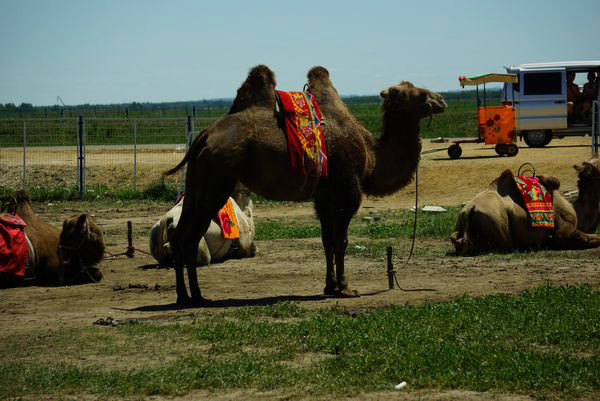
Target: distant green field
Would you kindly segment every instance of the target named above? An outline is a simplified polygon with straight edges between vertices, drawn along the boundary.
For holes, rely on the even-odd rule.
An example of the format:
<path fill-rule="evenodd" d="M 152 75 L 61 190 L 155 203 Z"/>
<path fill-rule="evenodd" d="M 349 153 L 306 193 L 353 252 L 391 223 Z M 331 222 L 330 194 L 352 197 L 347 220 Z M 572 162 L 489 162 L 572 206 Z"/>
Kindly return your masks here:
<path fill-rule="evenodd" d="M 184 112 L 177 117 L 162 117 L 155 111 L 149 110 L 141 114 L 136 114 L 134 118 L 126 119 L 114 114 L 111 118 L 93 118 L 93 115 L 84 116 L 86 137 L 86 145 L 119 145 L 132 144 L 134 140 L 139 144 L 185 143 L 187 128 L 187 119 Z M 0 118 L 0 147 L 22 147 L 25 135 L 27 146 L 56 146 L 77 145 L 77 117 L 52 118 Z M 430 125 L 428 119 L 422 120 L 422 136 L 426 138 L 475 136 L 477 124 L 474 100 L 448 100 L 448 109 L 445 113 L 434 116 Z M 380 103 L 349 103 L 350 109 L 364 126 L 377 137 L 382 134 L 382 111 Z M 198 110 L 194 120 L 194 130 L 197 132 L 209 126 L 221 116 L 227 112 L 226 108 Z"/>

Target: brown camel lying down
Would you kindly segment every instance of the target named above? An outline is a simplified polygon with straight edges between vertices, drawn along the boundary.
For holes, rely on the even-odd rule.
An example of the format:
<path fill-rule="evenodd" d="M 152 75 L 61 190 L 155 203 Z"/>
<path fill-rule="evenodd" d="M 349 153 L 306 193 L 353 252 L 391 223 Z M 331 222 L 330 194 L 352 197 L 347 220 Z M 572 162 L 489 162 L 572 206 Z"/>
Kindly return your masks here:
<path fill-rule="evenodd" d="M 396 192 L 411 182 L 419 162 L 421 146 L 420 120 L 445 111 L 446 105 L 441 95 L 404 81 L 381 92 L 383 100 L 383 134 L 377 139 L 359 123 L 341 99 L 324 67 L 314 67 L 308 73 L 308 87 L 318 102 L 325 121 L 324 130 L 328 153 L 328 178 L 295 175 L 289 167 L 288 150 L 285 134 L 275 113 L 275 75 L 267 66 L 260 65 L 253 68 L 240 88 L 229 113 L 197 136 L 183 160 L 164 174 L 173 174 L 187 164 L 185 189 L 186 193 L 181 216 L 171 243 L 176 262 L 177 298 L 178 304 L 191 302 L 184 283 L 183 268 L 187 267 L 192 300 L 197 303 L 203 302 L 195 268 L 199 242 L 209 226 L 211 219 L 224 204 L 238 181 L 255 193 L 272 200 L 301 200 L 314 199 L 315 209 L 321 224 L 322 241 L 325 252 L 325 294 L 337 296 L 357 296 L 358 292 L 349 286 L 345 271 L 345 256 L 348 225 L 359 208 L 364 195 L 384 196 Z"/>
<path fill-rule="evenodd" d="M 17 191 L 14 196 L 16 203 L 16 214 L 24 220 L 27 225 L 25 233 L 33 247 L 33 251 L 28 255 L 29 263 L 36 281 L 42 284 L 61 285 L 88 282 L 99 282 L 102 278 L 102 273 L 96 265 L 102 259 L 104 252 L 104 240 L 102 230 L 85 214 L 72 216 L 64 221 L 62 233 L 55 229 L 38 218 L 33 211 L 29 196 L 25 191 Z"/>
<path fill-rule="evenodd" d="M 582 249 L 600 246 L 600 236 L 584 233 L 577 228 L 578 217 L 572 204 L 559 193 L 560 182 L 557 178 L 543 175 L 537 177 L 548 191 L 552 192 L 555 217 L 555 229 L 534 228 L 530 226 L 524 203 L 513 179 L 511 170 L 505 170 L 502 175 L 493 181 L 488 188 L 478 194 L 460 211 L 455 228 L 450 237 L 458 255 L 466 255 L 489 251 L 525 250 L 546 247 L 554 249 Z"/>

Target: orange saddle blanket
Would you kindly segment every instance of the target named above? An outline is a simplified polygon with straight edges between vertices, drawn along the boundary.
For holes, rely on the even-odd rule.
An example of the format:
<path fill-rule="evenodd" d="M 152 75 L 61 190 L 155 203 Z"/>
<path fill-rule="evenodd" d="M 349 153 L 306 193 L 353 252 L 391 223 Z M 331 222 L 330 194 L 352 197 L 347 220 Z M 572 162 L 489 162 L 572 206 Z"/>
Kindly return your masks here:
<path fill-rule="evenodd" d="M 229 198 L 224 206 L 220 210 L 217 214 L 218 221 L 222 230 L 223 236 L 226 239 L 236 239 L 240 237 L 239 229 L 238 224 L 233 205 L 231 198 Z"/>
<path fill-rule="evenodd" d="M 293 172 L 299 175 L 314 177 L 328 177 L 327 158 L 327 149 L 323 129 L 323 118 L 317 102 L 313 95 L 309 92 L 292 92 L 276 91 L 283 111 L 287 136 L 290 164 Z"/>

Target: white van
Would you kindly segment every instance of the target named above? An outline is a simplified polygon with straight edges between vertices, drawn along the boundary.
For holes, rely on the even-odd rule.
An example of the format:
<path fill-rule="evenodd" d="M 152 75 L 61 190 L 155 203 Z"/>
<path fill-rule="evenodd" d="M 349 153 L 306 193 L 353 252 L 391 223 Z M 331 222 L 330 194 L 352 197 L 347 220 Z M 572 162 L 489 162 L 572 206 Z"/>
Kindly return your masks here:
<path fill-rule="evenodd" d="M 555 137 L 562 138 L 566 136 L 579 136 L 591 134 L 591 119 L 572 114 L 568 116 L 567 91 L 567 77 L 569 73 L 576 73 L 575 81 L 583 82 L 587 81 L 587 75 L 590 71 L 596 74 L 596 81 L 600 73 L 600 61 L 575 61 L 547 63 L 524 64 L 505 67 L 508 73 L 519 75 L 518 83 L 512 84 L 508 83 L 504 84 L 503 98 L 515 106 L 516 133 L 531 147 L 542 147 L 546 145 Z M 596 87 L 594 100 L 598 100 L 598 83 Z"/>

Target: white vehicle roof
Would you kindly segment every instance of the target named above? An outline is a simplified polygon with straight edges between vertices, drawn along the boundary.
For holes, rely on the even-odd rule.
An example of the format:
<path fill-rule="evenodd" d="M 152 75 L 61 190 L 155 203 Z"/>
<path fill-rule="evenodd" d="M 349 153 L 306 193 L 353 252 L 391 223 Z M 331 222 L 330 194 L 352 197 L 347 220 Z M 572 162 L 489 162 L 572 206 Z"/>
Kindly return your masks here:
<path fill-rule="evenodd" d="M 533 63 L 514 65 L 509 67 L 505 67 L 508 71 L 531 70 L 549 69 L 556 68 L 565 68 L 573 70 L 581 70 L 596 69 L 600 69 L 600 60 L 594 61 L 569 61 L 559 62 L 537 63 Z"/>

